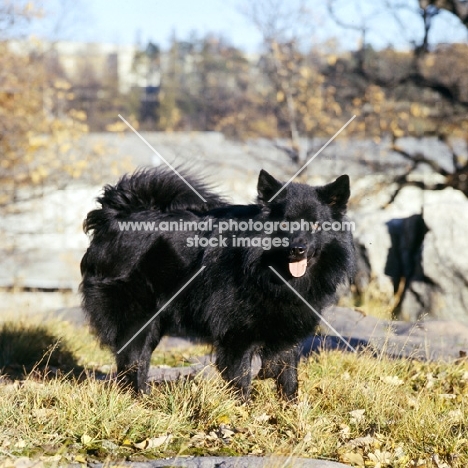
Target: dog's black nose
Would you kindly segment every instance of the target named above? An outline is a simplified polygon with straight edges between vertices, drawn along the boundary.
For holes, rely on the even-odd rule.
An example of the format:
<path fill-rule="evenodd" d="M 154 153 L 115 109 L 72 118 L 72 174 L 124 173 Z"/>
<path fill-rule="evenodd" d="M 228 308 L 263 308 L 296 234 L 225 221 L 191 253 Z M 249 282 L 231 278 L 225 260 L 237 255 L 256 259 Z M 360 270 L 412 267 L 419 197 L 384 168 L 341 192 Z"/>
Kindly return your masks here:
<path fill-rule="evenodd" d="M 298 257 L 302 255 L 306 252 L 307 248 L 305 245 L 295 245 L 290 248 L 290 254 L 293 256 Z"/>

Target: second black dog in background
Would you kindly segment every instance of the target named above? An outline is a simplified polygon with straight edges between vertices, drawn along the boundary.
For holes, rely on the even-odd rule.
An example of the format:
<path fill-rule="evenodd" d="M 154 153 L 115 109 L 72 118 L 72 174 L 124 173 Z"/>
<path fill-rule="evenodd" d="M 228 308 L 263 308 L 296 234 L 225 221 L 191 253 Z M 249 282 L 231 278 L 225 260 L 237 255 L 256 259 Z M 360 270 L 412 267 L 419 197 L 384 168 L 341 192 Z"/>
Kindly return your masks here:
<path fill-rule="evenodd" d="M 246 399 L 250 394 L 252 357 L 256 352 L 262 359 L 261 378 L 275 378 L 280 393 L 288 399 L 296 397 L 298 388 L 297 369 L 301 341 L 315 332 L 318 318 L 288 286 L 272 271 L 271 266 L 313 307 L 319 312 L 334 301 L 338 286 L 352 276 L 354 268 L 354 251 L 351 232 L 347 230 L 302 229 L 290 233 L 281 228 L 283 222 L 306 221 L 311 226 L 344 221 L 350 192 L 348 175 L 320 188 L 292 182 L 270 202 L 283 185 L 264 170 L 259 174 L 257 203 L 250 205 L 230 205 L 194 178 L 184 176 L 206 201 L 202 201 L 184 182 L 170 171 L 154 169 L 125 176 L 114 186 L 107 186 L 98 201 L 102 207 L 88 213 L 84 229 L 92 234 L 91 243 L 81 263 L 83 307 L 101 342 L 113 350 L 122 382 L 137 391 L 145 391 L 151 353 L 165 334 L 198 337 L 214 345 L 217 369 Z M 156 227 L 165 221 L 199 222 L 211 220 L 215 226 L 223 220 L 275 223 L 276 228 L 267 232 L 255 230 L 221 232 L 216 227 L 211 231 L 122 230 L 122 222 L 154 222 Z M 124 346 L 135 334 L 202 266 L 206 267 L 179 296 L 124 348 Z M 213 241 L 205 247 L 194 241 L 195 236 Z M 234 240 L 241 236 L 252 241 L 239 246 Z"/>

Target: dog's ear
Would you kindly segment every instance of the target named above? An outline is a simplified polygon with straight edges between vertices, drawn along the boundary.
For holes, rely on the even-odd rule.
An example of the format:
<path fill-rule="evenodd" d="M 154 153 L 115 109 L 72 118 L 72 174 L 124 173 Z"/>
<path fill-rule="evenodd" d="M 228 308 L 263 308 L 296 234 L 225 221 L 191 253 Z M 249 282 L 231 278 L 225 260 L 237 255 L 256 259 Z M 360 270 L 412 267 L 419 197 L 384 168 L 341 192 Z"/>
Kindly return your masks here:
<path fill-rule="evenodd" d="M 276 195 L 278 191 L 282 188 L 282 184 L 278 181 L 266 171 L 262 169 L 259 175 L 257 188 L 258 194 L 258 201 L 264 204 L 268 203 L 271 198 Z M 286 189 L 283 189 L 274 199 L 275 201 L 279 201 L 283 199 L 286 195 Z"/>
<path fill-rule="evenodd" d="M 350 181 L 348 175 L 342 175 L 333 182 L 317 189 L 319 197 L 323 202 L 331 207 L 331 209 L 344 215 L 350 195 Z"/>

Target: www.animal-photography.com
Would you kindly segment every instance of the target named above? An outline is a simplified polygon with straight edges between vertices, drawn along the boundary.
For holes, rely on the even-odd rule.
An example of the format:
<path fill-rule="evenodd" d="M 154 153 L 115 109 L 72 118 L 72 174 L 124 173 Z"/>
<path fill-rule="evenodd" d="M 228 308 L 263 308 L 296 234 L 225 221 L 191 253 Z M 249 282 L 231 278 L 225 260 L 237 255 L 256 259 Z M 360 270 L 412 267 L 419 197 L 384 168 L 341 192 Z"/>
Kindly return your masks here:
<path fill-rule="evenodd" d="M 150 467 L 461 468 L 468 466 L 467 412 L 468 384 L 468 255 L 465 247 L 468 224 L 468 29 L 468 9 L 465 1 L 304 0 L 125 2 L 50 0 L 5 0 L 0 2 L 0 297 L 0 468 L 30 468 L 38 466 Z"/>

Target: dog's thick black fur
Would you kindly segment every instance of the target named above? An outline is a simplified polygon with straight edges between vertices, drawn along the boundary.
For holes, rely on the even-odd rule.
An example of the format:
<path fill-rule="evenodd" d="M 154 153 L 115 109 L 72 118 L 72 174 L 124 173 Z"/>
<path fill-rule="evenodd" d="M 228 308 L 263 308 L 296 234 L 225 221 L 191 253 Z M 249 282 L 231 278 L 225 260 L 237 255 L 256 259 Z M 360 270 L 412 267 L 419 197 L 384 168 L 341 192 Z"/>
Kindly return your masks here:
<path fill-rule="evenodd" d="M 178 176 L 167 170 L 152 169 L 125 176 L 114 186 L 107 186 L 98 201 L 101 207 L 89 213 L 84 224 L 85 231 L 92 234 L 91 244 L 81 262 L 83 307 L 101 342 L 114 350 L 122 382 L 137 391 L 145 391 L 151 353 L 165 334 L 198 337 L 213 344 L 216 352 L 216 365 L 220 372 L 246 399 L 249 395 L 251 380 L 251 359 L 256 352 L 262 359 L 261 378 L 275 378 L 280 394 L 292 400 L 298 393 L 297 367 L 302 340 L 314 332 L 318 319 L 310 309 L 272 270 L 271 265 L 315 310 L 320 311 L 334 301 L 337 288 L 352 275 L 354 264 L 352 235 L 349 231 L 301 230 L 291 233 L 284 230 L 285 223 L 297 220 L 319 223 L 345 220 L 346 205 L 350 194 L 348 176 L 342 176 L 332 183 L 318 188 L 292 182 L 269 203 L 270 199 L 283 185 L 262 169 L 259 176 L 257 204 L 249 205 L 230 205 L 195 179 L 185 176 L 188 181 L 207 202 L 202 201 Z M 220 233 L 229 240 L 228 247 L 189 245 L 195 235 L 210 240 L 219 240 L 220 230 L 191 232 L 122 230 L 118 222 L 210 221 L 217 223 L 223 220 L 248 221 L 280 221 L 272 233 L 253 230 Z M 205 269 L 145 328 L 122 351 L 118 352 L 135 334 L 203 265 Z M 237 247 L 232 244 L 232 235 L 251 239 L 254 246 Z M 281 245 L 263 248 L 252 239 L 280 239 Z"/>

